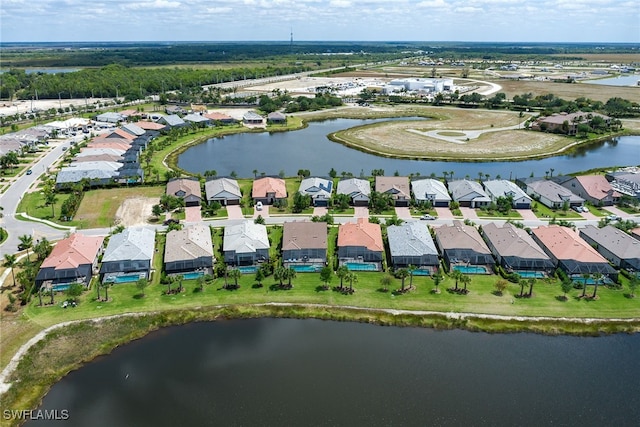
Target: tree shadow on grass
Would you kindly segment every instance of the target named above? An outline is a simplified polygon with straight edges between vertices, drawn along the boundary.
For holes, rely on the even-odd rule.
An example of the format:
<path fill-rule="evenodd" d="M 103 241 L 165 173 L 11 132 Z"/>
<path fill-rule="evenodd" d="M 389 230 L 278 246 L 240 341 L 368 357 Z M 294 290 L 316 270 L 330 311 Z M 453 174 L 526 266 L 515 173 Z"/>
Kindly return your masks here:
<path fill-rule="evenodd" d="M 133 295 L 133 298 L 137 300 L 142 299 L 146 297 L 146 295 L 142 293 L 138 293 L 138 294 Z"/>
<path fill-rule="evenodd" d="M 630 299 L 634 299 L 635 297 L 636 296 L 629 293 L 625 293 L 623 294 L 625 298 Z"/>
<path fill-rule="evenodd" d="M 328 291 L 329 289 L 329 287 L 325 285 L 318 285 L 317 287 L 316 285 L 315 291 L 319 293 L 320 292 Z"/>
<path fill-rule="evenodd" d="M 264 286 L 265 285 L 261 284 L 256 283 L 252 285 L 252 288 L 255 289 L 263 288 Z"/>
<path fill-rule="evenodd" d="M 563 295 L 558 295 L 560 296 L 556 296 L 555 299 L 560 302 L 566 302 L 570 299 L 568 297 Z"/>

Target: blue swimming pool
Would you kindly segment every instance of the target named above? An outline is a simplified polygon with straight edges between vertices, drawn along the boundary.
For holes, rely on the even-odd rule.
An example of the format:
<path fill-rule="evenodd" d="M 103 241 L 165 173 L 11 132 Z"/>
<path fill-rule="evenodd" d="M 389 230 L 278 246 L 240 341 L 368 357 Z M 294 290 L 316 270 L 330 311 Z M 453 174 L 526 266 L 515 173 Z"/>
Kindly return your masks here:
<path fill-rule="evenodd" d="M 378 267 L 376 263 L 363 263 L 349 262 L 342 264 L 347 267 L 350 271 L 377 271 Z"/>
<path fill-rule="evenodd" d="M 70 286 L 70 284 L 61 284 L 57 285 L 53 285 L 51 289 L 55 292 L 66 291 Z"/>
<path fill-rule="evenodd" d="M 297 272 L 303 273 L 308 272 L 319 272 L 322 268 L 322 267 L 314 265 L 291 265 L 290 268 Z"/>
<path fill-rule="evenodd" d="M 414 270 L 413 275 L 420 276 L 430 276 L 432 273 L 430 269 L 426 269 L 420 268 L 422 269 L 418 269 Z"/>
<path fill-rule="evenodd" d="M 196 279 L 202 276 L 204 276 L 204 272 L 200 271 L 196 272 L 192 272 L 184 274 L 183 277 L 184 280 L 191 280 Z"/>
<path fill-rule="evenodd" d="M 145 277 L 144 273 L 135 273 L 137 274 L 132 274 L 117 276 L 114 278 L 113 283 L 118 284 L 123 283 L 136 282 L 141 278 Z"/>
<path fill-rule="evenodd" d="M 535 271 L 515 271 L 520 277 L 525 278 L 542 278 L 546 277 L 544 273 L 543 272 Z"/>
<path fill-rule="evenodd" d="M 471 266 L 457 265 L 453 267 L 453 269 L 462 273 L 469 274 L 487 274 L 487 268 L 483 266 Z"/>
<path fill-rule="evenodd" d="M 247 274 L 256 273 L 258 266 L 241 266 L 236 268 L 243 274 Z"/>

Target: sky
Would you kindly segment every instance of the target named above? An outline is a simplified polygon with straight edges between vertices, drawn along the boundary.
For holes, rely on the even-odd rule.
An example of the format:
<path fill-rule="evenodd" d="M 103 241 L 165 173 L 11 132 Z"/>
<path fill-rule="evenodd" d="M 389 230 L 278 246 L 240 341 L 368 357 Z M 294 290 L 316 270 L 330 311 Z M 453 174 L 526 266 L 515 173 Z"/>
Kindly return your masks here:
<path fill-rule="evenodd" d="M 294 41 L 452 41 L 539 42 L 611 42 L 640 43 L 640 1 L 636 0 L 0 0 L 0 42 L 90 41 L 288 41 L 293 30 Z"/>

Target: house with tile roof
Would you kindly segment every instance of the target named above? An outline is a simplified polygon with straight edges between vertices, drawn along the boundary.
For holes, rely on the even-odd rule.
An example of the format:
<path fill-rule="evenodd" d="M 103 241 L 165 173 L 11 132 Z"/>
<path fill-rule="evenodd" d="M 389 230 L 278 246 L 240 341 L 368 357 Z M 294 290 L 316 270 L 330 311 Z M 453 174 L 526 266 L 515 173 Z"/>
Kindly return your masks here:
<path fill-rule="evenodd" d="M 247 124 L 256 125 L 260 125 L 264 124 L 264 118 L 260 115 L 258 114 L 254 111 L 247 111 L 243 116 L 243 123 Z"/>
<path fill-rule="evenodd" d="M 166 186 L 166 194 L 177 197 L 185 201 L 185 206 L 200 206 L 202 198 L 200 182 L 197 178 L 177 178 L 169 181 Z"/>
<path fill-rule="evenodd" d="M 599 253 L 618 268 L 622 268 L 631 271 L 640 272 L 640 241 L 616 227 L 610 225 L 600 228 L 590 225 L 579 230 L 579 236 L 592 246 Z"/>
<path fill-rule="evenodd" d="M 394 176 L 376 176 L 375 181 L 375 191 L 379 193 L 388 194 L 392 197 L 395 206 L 401 207 L 405 207 L 409 206 L 411 199 L 409 179 L 408 177 Z"/>
<path fill-rule="evenodd" d="M 213 246 L 210 227 L 198 224 L 188 226 L 180 230 L 172 230 L 167 233 L 164 257 L 164 266 L 166 274 L 183 274 L 191 272 L 201 272 L 205 274 L 211 274 L 214 260 Z"/>
<path fill-rule="evenodd" d="M 495 263 L 490 250 L 475 227 L 465 224 L 461 221 L 455 220 L 452 225 L 444 225 L 434 229 L 437 244 L 447 265 L 450 269 L 459 266 L 483 266 L 487 267 L 487 272 Z"/>
<path fill-rule="evenodd" d="M 242 197 L 242 193 L 237 180 L 230 178 L 223 177 L 219 178 L 215 178 L 208 179 L 205 183 L 205 191 L 208 204 L 217 201 L 223 206 L 240 204 Z"/>
<path fill-rule="evenodd" d="M 226 226 L 224 230 L 223 249 L 225 263 L 229 265 L 252 265 L 259 262 L 267 261 L 269 258 L 269 250 L 270 246 L 266 226 L 262 224 L 257 224 L 252 221 L 248 220 L 236 225 Z"/>
<path fill-rule="evenodd" d="M 141 121 L 135 122 L 136 125 L 147 132 L 152 131 L 160 132 L 166 129 L 166 126 L 160 123 L 157 123 L 152 121 L 148 121 L 144 120 L 146 121 Z"/>
<path fill-rule="evenodd" d="M 313 206 L 328 206 L 331 198 L 333 186 L 333 181 L 329 179 L 317 177 L 310 177 L 302 180 L 299 189 L 299 193 L 303 195 L 307 195 L 311 197 Z"/>
<path fill-rule="evenodd" d="M 187 124 L 180 116 L 173 114 L 168 114 L 170 115 L 162 116 L 160 117 L 157 122 L 162 124 L 170 128 L 182 127 L 187 126 Z"/>
<path fill-rule="evenodd" d="M 507 272 L 520 271 L 527 271 L 548 272 L 556 266 L 544 251 L 524 229 L 518 228 L 512 224 L 506 223 L 500 226 L 493 222 L 482 226 L 482 235 L 489 248 L 498 262 Z"/>
<path fill-rule="evenodd" d="M 576 195 L 566 188 L 550 180 L 544 180 L 544 179 L 526 183 L 526 193 L 544 205 L 552 209 L 561 209 L 565 203 L 570 207 L 581 206 L 584 204 L 584 199 Z"/>
<path fill-rule="evenodd" d="M 211 120 L 207 117 L 198 113 L 190 113 L 192 114 L 185 115 L 183 118 L 184 121 L 189 124 L 192 123 L 198 126 L 203 127 L 209 126 L 212 124 Z"/>
<path fill-rule="evenodd" d="M 398 226 L 394 225 L 387 227 L 387 231 L 391 260 L 391 262 L 394 268 L 404 268 L 410 265 L 416 266 L 423 272 L 427 274 L 432 274 L 436 272 L 439 265 L 439 258 L 437 249 L 427 226 L 419 221 L 404 222 Z"/>
<path fill-rule="evenodd" d="M 568 189 L 573 193 L 582 198 L 588 201 L 595 206 L 611 206 L 615 203 L 618 203 L 621 196 L 617 191 L 613 189 L 611 185 L 603 175 L 586 175 L 573 177 L 561 184 L 564 187 Z"/>
<path fill-rule="evenodd" d="M 126 116 L 116 112 L 107 112 L 99 114 L 95 118 L 95 120 L 99 122 L 112 123 L 118 123 L 124 120 L 126 120 Z"/>
<path fill-rule="evenodd" d="M 101 282 L 118 283 L 135 282 L 141 278 L 150 279 L 153 257 L 155 250 L 155 231 L 142 227 L 130 227 L 121 232 L 111 236 L 103 255 L 100 270 Z"/>
<path fill-rule="evenodd" d="M 539 118 L 532 124 L 531 129 L 552 132 L 560 132 L 569 135 L 576 135 L 579 124 L 590 124 L 594 117 L 601 117 L 607 126 L 609 126 L 612 118 L 598 113 L 577 111 L 579 112 L 569 113 L 564 112 L 560 113 L 555 113 L 549 116 Z"/>
<path fill-rule="evenodd" d="M 327 260 L 327 224 L 323 222 L 295 221 L 293 222 L 285 222 L 283 228 L 282 257 L 285 267 L 298 266 L 308 266 L 325 267 Z M 302 269 L 301 271 L 315 271 L 312 269 L 306 270 Z"/>
<path fill-rule="evenodd" d="M 548 226 L 541 226 L 532 230 L 532 237 L 538 243 L 557 266 L 565 271 L 568 276 L 575 278 L 579 278 L 584 274 L 590 274 L 599 273 L 612 278 L 617 275 L 616 271 L 610 266 L 608 261 L 574 231 L 568 228 L 557 225 L 550 225 Z"/>
<path fill-rule="evenodd" d="M 53 248 L 50 255 L 45 259 L 41 265 L 35 280 L 37 290 L 43 285 L 46 289 L 52 289 L 56 291 L 66 290 L 72 283 L 79 283 L 88 287 L 93 274 L 97 273 L 98 258 L 102 251 L 104 236 L 86 236 L 75 232 L 67 238 L 60 240 Z"/>
<path fill-rule="evenodd" d="M 484 190 L 481 184 L 475 181 L 467 180 L 462 180 L 448 181 L 448 188 L 452 195 L 452 199 L 460 204 L 460 206 L 465 207 L 477 208 L 489 205 L 491 203 L 491 199 L 487 193 Z"/>
<path fill-rule="evenodd" d="M 384 249 L 380 225 L 368 222 L 368 218 L 358 218 L 356 223 L 346 223 L 339 226 L 337 245 L 338 249 L 338 256 L 340 264 L 359 262 L 375 263 L 378 269 L 381 269 Z"/>
<path fill-rule="evenodd" d="M 276 111 L 268 114 L 267 119 L 267 123 L 272 124 L 286 124 L 287 120 L 287 119 L 286 115 L 280 112 Z"/>
<path fill-rule="evenodd" d="M 351 204 L 355 206 L 368 206 L 371 192 L 371 185 L 369 181 L 365 179 L 353 178 L 345 179 L 338 182 L 337 190 L 337 194 L 345 194 L 349 196 Z"/>
<path fill-rule="evenodd" d="M 214 111 L 209 113 L 204 114 L 204 116 L 210 119 L 212 123 L 217 124 L 217 123 L 224 124 L 233 124 L 239 121 L 229 115 Z"/>
<path fill-rule="evenodd" d="M 433 207 L 448 207 L 451 201 L 451 197 L 448 192 L 445 186 L 441 181 L 434 179 L 417 179 L 411 182 L 411 186 L 416 202 L 430 202 Z"/>
<path fill-rule="evenodd" d="M 528 195 L 519 187 L 514 183 L 508 180 L 490 180 L 483 183 L 486 194 L 490 197 L 494 203 L 500 197 L 512 199 L 512 207 L 516 209 L 531 209 L 532 198 Z"/>
<path fill-rule="evenodd" d="M 286 184 L 284 180 L 280 178 L 270 177 L 263 177 L 258 179 L 254 180 L 252 188 L 252 198 L 255 203 L 260 202 L 264 204 L 270 205 L 276 200 L 287 199 L 287 193 Z"/>

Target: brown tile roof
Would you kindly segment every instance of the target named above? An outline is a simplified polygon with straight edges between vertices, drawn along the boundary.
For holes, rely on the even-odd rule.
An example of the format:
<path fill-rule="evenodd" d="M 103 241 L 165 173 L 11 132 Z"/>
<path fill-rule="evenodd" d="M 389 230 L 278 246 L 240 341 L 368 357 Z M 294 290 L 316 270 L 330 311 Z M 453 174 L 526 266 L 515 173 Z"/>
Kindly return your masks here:
<path fill-rule="evenodd" d="M 60 241 L 54 246 L 50 255 L 42 263 L 41 268 L 68 269 L 78 268 L 79 266 L 93 263 L 96 258 L 104 240 L 103 236 L 87 236 L 80 234 L 73 234 L 69 237 Z"/>
<path fill-rule="evenodd" d="M 401 196 L 410 197 L 410 188 L 409 181 L 408 177 L 384 176 L 377 176 L 375 182 L 375 191 L 381 193 L 385 193 L 390 191 L 397 194 Z"/>
<path fill-rule="evenodd" d="M 139 121 L 134 124 L 145 130 L 161 130 L 165 128 L 166 126 L 159 123 L 157 123 L 149 121 Z"/>
<path fill-rule="evenodd" d="M 89 148 L 109 148 L 127 151 L 131 148 L 130 144 L 122 142 L 116 142 L 96 141 L 92 141 L 86 146 Z"/>
<path fill-rule="evenodd" d="M 640 240 L 640 227 L 636 228 L 635 228 L 631 230 L 630 229 L 630 234 L 637 239 Z"/>
<path fill-rule="evenodd" d="M 184 191 L 185 195 L 180 197 L 185 198 L 189 196 L 194 195 L 201 198 L 201 191 L 200 182 L 197 180 L 185 178 L 180 178 L 168 182 L 166 188 L 166 194 L 175 196 L 179 191 Z"/>
<path fill-rule="evenodd" d="M 127 140 L 132 141 L 137 137 L 133 135 L 120 128 L 116 128 L 114 131 L 109 134 L 106 135 L 107 138 L 113 138 L 118 137 L 118 136 Z"/>
<path fill-rule="evenodd" d="M 212 112 L 210 113 L 204 114 L 204 117 L 208 118 L 211 120 L 215 121 L 217 120 L 222 121 L 235 120 L 234 118 L 228 115 L 222 113 L 216 112 Z"/>
<path fill-rule="evenodd" d="M 268 193 L 275 193 L 275 198 L 285 198 L 287 195 L 286 184 L 284 180 L 279 178 L 266 177 L 255 180 L 253 183 L 252 192 L 252 198 L 261 198 L 266 197 Z"/>
<path fill-rule="evenodd" d="M 338 236 L 338 247 L 355 246 L 364 247 L 371 251 L 384 251 L 380 224 L 369 223 L 367 218 L 359 218 L 357 223 L 347 223 L 340 225 Z"/>
<path fill-rule="evenodd" d="M 598 262 L 607 263 L 607 260 L 603 257 L 574 231 L 568 228 L 557 225 L 550 225 L 548 226 L 541 226 L 533 230 L 534 234 L 539 240 L 556 259 L 561 260 L 572 260 L 584 263 L 596 263 Z"/>
<path fill-rule="evenodd" d="M 611 192 L 613 192 L 613 197 L 620 197 L 620 194 L 614 191 L 610 184 L 603 175 L 588 175 L 584 176 L 577 176 L 576 179 L 589 195 L 597 200 L 601 200 Z"/>
<path fill-rule="evenodd" d="M 282 250 L 317 249 L 327 249 L 327 224 L 323 222 L 295 221 L 297 222 L 285 222 L 283 229 L 283 239 Z"/>

